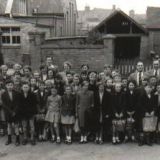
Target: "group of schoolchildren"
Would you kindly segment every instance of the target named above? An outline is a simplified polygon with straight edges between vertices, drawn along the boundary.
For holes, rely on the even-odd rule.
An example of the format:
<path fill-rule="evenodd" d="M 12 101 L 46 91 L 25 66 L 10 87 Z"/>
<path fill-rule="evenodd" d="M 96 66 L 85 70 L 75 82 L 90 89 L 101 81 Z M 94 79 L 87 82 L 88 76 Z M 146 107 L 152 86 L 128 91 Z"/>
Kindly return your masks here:
<path fill-rule="evenodd" d="M 160 113 L 160 85 L 159 81 L 160 77 L 159 60 L 153 60 L 153 69 L 145 73 L 142 60 L 137 62 L 136 69 L 129 77 L 122 77 L 119 72 L 111 66 L 105 64 L 103 72 L 98 73 L 95 71 L 90 71 L 88 64 L 83 64 L 79 72 L 73 72 L 70 62 L 66 61 L 63 65 L 63 71 L 59 71 L 59 68 L 53 62 L 52 57 L 47 57 L 45 64 L 40 66 L 39 71 L 32 71 L 30 66 L 23 66 L 19 64 L 15 64 L 11 67 L 6 65 L 1 65 L 0 88 L 0 133 L 5 135 L 5 128 L 7 131 L 7 138 L 6 145 L 11 144 L 14 137 L 16 146 L 25 145 L 29 142 L 33 145 L 35 145 L 37 141 L 50 141 L 59 144 L 63 141 L 67 144 L 71 144 L 75 136 L 79 136 L 79 143 L 82 144 L 86 143 L 90 140 L 94 141 L 97 144 L 103 144 L 105 140 L 110 140 L 114 144 L 131 141 L 138 142 L 139 146 L 146 144 L 150 146 L 155 142 L 160 142 L 160 127 L 159 123 Z M 148 123 L 148 130 L 144 127 Z M 147 119 L 150 121 L 144 121 Z"/>

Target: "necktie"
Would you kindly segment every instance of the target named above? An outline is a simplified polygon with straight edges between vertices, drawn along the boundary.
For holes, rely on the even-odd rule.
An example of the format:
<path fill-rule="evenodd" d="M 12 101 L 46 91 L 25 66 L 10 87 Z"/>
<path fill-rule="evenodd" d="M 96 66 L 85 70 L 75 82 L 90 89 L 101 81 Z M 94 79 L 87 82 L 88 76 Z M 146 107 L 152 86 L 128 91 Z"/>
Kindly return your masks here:
<path fill-rule="evenodd" d="M 157 68 L 155 71 L 155 76 L 159 75 L 158 74 Z"/>
<path fill-rule="evenodd" d="M 143 85 L 142 84 L 142 72 L 139 72 L 139 86 Z"/>

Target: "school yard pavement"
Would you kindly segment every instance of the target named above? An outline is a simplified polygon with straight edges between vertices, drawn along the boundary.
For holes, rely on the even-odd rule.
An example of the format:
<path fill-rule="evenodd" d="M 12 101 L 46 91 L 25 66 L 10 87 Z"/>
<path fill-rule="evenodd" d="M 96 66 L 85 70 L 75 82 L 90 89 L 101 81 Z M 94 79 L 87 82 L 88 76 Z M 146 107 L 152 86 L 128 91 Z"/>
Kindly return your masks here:
<path fill-rule="evenodd" d="M 39 143 L 38 142 L 36 146 L 32 146 L 29 144 L 26 146 L 15 147 L 14 144 L 7 146 L 4 145 L 5 141 L 5 138 L 0 138 L 0 160 L 160 160 L 160 145 L 155 145 L 151 147 L 148 146 L 138 147 L 137 144 L 130 144 L 132 143 L 118 145 L 114 146 L 111 144 L 104 144 L 100 146 L 92 143 L 89 143 L 85 145 L 81 145 L 77 143 L 75 143 L 69 146 L 65 144 L 58 145 L 49 143 L 50 142 Z"/>

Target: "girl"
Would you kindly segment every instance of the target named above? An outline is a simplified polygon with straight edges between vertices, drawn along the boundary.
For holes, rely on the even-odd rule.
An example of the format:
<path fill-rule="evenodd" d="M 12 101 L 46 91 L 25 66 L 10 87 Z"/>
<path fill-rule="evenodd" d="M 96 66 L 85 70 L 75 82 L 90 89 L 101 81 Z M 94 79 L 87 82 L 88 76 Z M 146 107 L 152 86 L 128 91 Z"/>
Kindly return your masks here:
<path fill-rule="evenodd" d="M 113 132 L 112 143 L 115 144 L 120 143 L 120 132 L 118 127 L 120 126 L 116 125 L 120 122 L 123 128 L 124 122 L 124 115 L 125 111 L 124 113 L 125 105 L 125 94 L 120 90 L 122 90 L 122 86 L 121 83 L 115 83 L 115 92 L 112 96 L 112 104 L 113 120 L 112 122 L 113 126 Z M 123 132 L 123 131 L 124 130 L 120 131 Z"/>
<path fill-rule="evenodd" d="M 135 115 L 135 113 L 137 101 L 137 97 L 135 93 L 136 82 L 134 81 L 129 81 L 127 87 L 128 85 L 128 88 L 126 92 L 126 116 L 127 120 L 128 128 L 126 128 L 125 138 L 125 142 L 127 142 L 130 137 L 133 142 L 135 140 L 134 131 L 134 126 L 133 126 L 135 119 L 134 121 Z M 129 123 L 130 125 L 131 128 L 129 128 Z"/>
<path fill-rule="evenodd" d="M 66 138 L 65 142 L 69 144 L 73 143 L 72 142 L 72 137 L 71 139 L 72 133 L 72 131 L 73 125 L 75 121 L 75 110 L 76 100 L 75 95 L 72 94 L 72 90 L 71 86 L 66 86 L 65 89 L 65 95 L 63 95 L 62 100 L 61 117 L 61 122 L 64 126 Z"/>
<path fill-rule="evenodd" d="M 55 137 L 54 130 L 55 128 L 56 136 L 56 143 L 60 144 L 59 143 L 61 142 L 60 137 L 59 129 L 60 115 L 60 109 L 62 101 L 60 96 L 57 93 L 57 89 L 53 88 L 51 88 L 51 94 L 47 99 L 47 111 L 46 115 L 45 120 L 50 123 L 50 128 L 52 139 L 51 137 L 51 142 L 54 142 L 55 141 Z"/>
<path fill-rule="evenodd" d="M 87 81 L 84 81 L 82 85 L 82 89 L 77 94 L 76 101 L 76 105 L 77 109 L 76 114 L 78 116 L 80 128 L 81 130 L 81 137 L 80 141 L 81 145 L 83 143 L 87 143 L 87 134 L 86 121 L 87 123 L 86 114 L 85 116 L 87 109 L 91 108 L 89 107 L 94 107 L 94 96 L 93 92 L 88 90 L 89 84 Z"/>
<path fill-rule="evenodd" d="M 47 72 L 47 80 L 49 80 L 53 83 L 51 84 L 54 84 L 54 74 L 53 70 L 49 69 Z"/>

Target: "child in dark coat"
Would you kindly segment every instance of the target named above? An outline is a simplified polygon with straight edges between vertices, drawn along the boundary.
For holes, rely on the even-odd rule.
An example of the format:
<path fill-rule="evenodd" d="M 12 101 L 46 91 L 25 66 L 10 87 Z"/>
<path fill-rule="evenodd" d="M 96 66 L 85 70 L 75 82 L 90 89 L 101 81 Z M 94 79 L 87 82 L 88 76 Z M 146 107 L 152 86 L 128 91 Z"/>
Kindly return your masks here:
<path fill-rule="evenodd" d="M 7 123 L 7 129 L 8 139 L 6 143 L 6 145 L 8 145 L 12 143 L 12 123 L 16 124 L 14 125 L 15 127 L 14 126 L 16 136 L 16 140 L 15 144 L 17 147 L 20 143 L 19 135 L 18 120 L 18 112 L 17 112 L 19 101 L 19 96 L 17 92 L 13 90 L 14 86 L 12 81 L 11 80 L 7 80 L 6 83 L 6 90 L 2 95 L 2 99 L 3 109 L 4 107 Z"/>
<path fill-rule="evenodd" d="M 48 96 L 48 92 L 45 89 L 45 85 L 43 81 L 40 81 L 39 84 L 39 88 L 36 94 L 37 103 L 38 113 L 36 117 L 37 134 L 39 139 L 39 141 L 45 140 L 46 138 L 45 122 L 46 106 Z"/>
<path fill-rule="evenodd" d="M 126 93 L 126 119 L 127 119 L 126 124 L 125 138 L 125 142 L 126 142 L 130 139 L 129 138 L 133 141 L 135 141 L 135 137 L 134 133 L 135 134 L 134 130 L 135 118 L 135 113 L 137 101 L 137 97 L 135 92 L 136 82 L 134 81 L 129 81 L 127 86 L 128 86 Z"/>
<path fill-rule="evenodd" d="M 112 97 L 112 106 L 113 122 L 112 120 L 113 128 L 113 132 L 112 143 L 115 144 L 120 143 L 120 136 L 119 125 L 118 127 L 119 122 L 121 122 L 120 126 L 124 127 L 125 123 L 125 95 L 122 91 L 121 89 L 122 89 L 121 83 L 115 83 L 115 92 Z M 125 130 L 121 131 L 121 132 L 125 132 L 123 131 Z"/>
<path fill-rule="evenodd" d="M 19 116 L 22 122 L 23 129 L 24 135 L 23 141 L 22 144 L 25 145 L 26 145 L 29 137 L 28 134 L 28 127 L 30 128 L 29 133 L 30 131 L 31 140 L 31 144 L 34 145 L 35 145 L 35 123 L 34 125 L 35 116 L 37 113 L 37 103 L 35 94 L 30 91 L 30 87 L 28 83 L 23 83 L 22 86 L 22 92 L 20 93 L 19 106 Z"/>
<path fill-rule="evenodd" d="M 149 118 L 155 116 L 156 106 L 154 95 L 153 95 L 151 86 L 149 85 L 151 84 L 147 84 L 145 87 L 145 93 L 141 98 L 141 104 L 143 108 L 144 113 L 144 117 L 142 118 Z M 146 141 L 146 144 L 150 146 L 151 144 L 152 146 L 152 138 L 151 140 L 153 133 L 153 131 L 144 131 L 144 138 L 140 145 L 140 146 L 144 144 Z"/>

